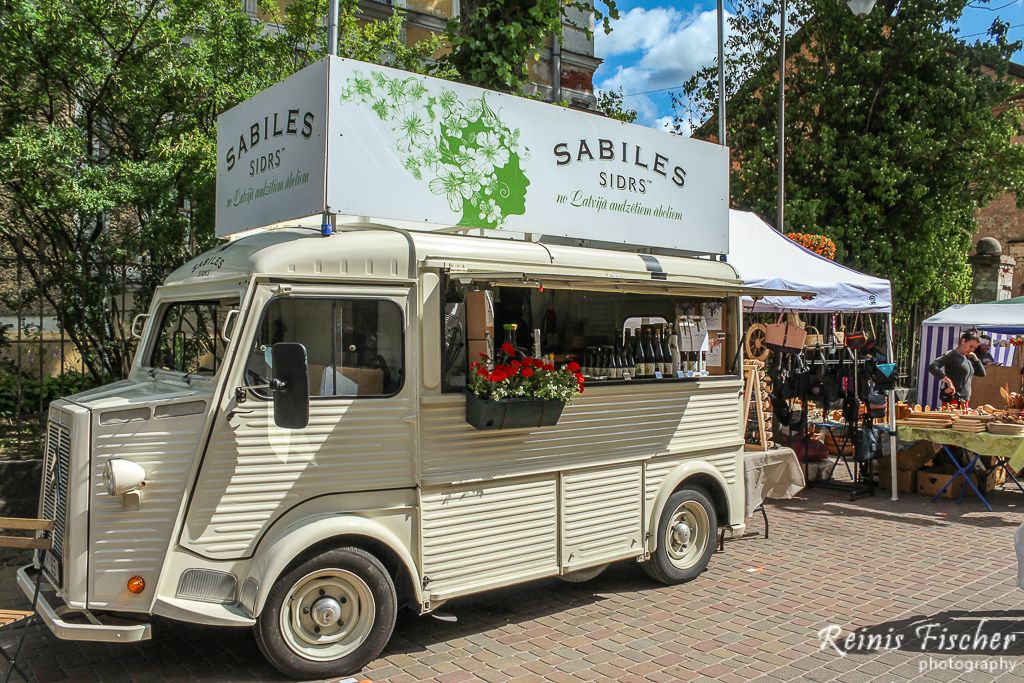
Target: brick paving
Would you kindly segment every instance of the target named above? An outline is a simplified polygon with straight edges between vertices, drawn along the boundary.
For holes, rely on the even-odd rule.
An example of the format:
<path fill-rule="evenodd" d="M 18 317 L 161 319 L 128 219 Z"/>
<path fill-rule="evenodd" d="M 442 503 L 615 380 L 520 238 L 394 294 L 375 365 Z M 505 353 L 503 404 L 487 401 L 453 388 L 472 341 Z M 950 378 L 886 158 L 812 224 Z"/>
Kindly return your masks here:
<path fill-rule="evenodd" d="M 1017 589 L 1013 531 L 1024 522 L 1024 495 L 1008 489 L 991 494 L 992 514 L 975 501 L 930 503 L 924 497 L 908 496 L 893 504 L 885 495 L 851 502 L 840 492 L 810 490 L 795 500 L 769 504 L 772 538 L 752 535 L 726 543 L 726 552 L 714 555 L 709 571 L 692 583 L 670 588 L 651 583 L 634 563 L 619 563 L 589 583 L 575 585 L 548 580 L 450 602 L 444 609 L 460 619 L 455 624 L 402 614 L 390 645 L 361 675 L 376 682 L 457 681 L 768 681 L 1024 681 L 1024 590 Z M 58 642 L 39 624 L 30 627 L 21 664 L 41 681 L 225 681 L 284 680 L 261 658 L 249 631 L 214 629 L 159 620 L 153 641 L 134 645 Z M 929 639 L 926 649 L 914 630 L 930 623 L 932 635 L 967 635 L 969 642 L 979 627 L 985 634 L 1021 632 L 1020 642 L 995 655 L 970 641 L 966 652 L 950 655 Z M 818 631 L 833 624 L 881 635 L 905 634 L 900 643 L 876 644 L 843 657 L 819 646 Z M 0 570 L 0 608 L 23 606 L 10 568 Z M 0 631 L 0 645 L 11 646 L 21 629 Z M 751 532 L 763 530 L 759 515 L 751 521 Z"/>

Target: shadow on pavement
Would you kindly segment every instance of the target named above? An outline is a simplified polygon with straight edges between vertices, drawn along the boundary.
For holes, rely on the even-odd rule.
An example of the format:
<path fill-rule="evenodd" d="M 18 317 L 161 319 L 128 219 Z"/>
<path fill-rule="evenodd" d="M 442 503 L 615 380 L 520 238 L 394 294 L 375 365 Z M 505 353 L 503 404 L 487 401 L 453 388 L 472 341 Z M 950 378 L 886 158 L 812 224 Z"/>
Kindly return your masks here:
<path fill-rule="evenodd" d="M 789 500 L 771 502 L 769 517 L 772 507 L 808 515 L 831 516 L 853 516 L 923 527 L 941 527 L 959 524 L 981 528 L 1018 527 L 1021 521 L 1004 516 L 1001 511 L 1010 511 L 1018 513 L 1024 509 L 1024 495 L 1015 490 L 1000 489 L 985 495 L 994 511 L 990 513 L 970 493 L 966 493 L 963 502 L 958 504 L 955 500 L 941 499 L 935 503 L 931 503 L 931 498 L 914 494 L 900 493 L 900 500 L 896 502 L 889 500 L 889 492 L 880 490 L 874 498 L 862 498 L 850 502 L 842 492 L 834 492 L 821 489 L 810 489 Z"/>

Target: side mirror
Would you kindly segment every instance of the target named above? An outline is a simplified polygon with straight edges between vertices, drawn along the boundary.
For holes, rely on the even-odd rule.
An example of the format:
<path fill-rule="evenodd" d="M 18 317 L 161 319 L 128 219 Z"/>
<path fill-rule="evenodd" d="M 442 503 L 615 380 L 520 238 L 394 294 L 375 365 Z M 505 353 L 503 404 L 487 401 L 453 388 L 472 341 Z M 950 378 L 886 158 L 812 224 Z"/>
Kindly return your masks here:
<path fill-rule="evenodd" d="M 274 421 L 277 426 L 289 429 L 301 429 L 307 426 L 309 419 L 309 391 L 307 353 L 305 347 L 298 343 L 283 342 L 272 345 L 272 359 L 274 379 L 270 382 L 274 401 Z"/>

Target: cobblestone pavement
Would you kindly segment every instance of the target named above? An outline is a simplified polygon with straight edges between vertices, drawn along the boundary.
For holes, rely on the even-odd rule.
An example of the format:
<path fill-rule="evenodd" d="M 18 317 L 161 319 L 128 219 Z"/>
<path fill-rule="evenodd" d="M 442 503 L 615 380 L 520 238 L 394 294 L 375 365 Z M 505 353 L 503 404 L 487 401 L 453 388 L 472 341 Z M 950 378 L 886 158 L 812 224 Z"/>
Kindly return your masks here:
<path fill-rule="evenodd" d="M 393 639 L 380 658 L 361 674 L 375 681 L 422 681 L 723 680 L 902 681 L 907 680 L 1024 681 L 1024 635 L 1007 649 L 990 653 L 974 635 L 1024 631 L 1024 590 L 1017 589 L 1012 531 L 1024 521 L 1024 494 L 1006 490 L 990 495 L 995 513 L 988 513 L 975 501 L 930 503 L 924 497 L 908 496 L 895 504 L 883 496 L 849 502 L 845 494 L 815 489 L 797 499 L 770 505 L 771 539 L 752 535 L 726 543 L 726 552 L 714 555 L 709 571 L 692 583 L 675 587 L 655 586 L 634 563 L 620 563 L 589 583 L 576 585 L 548 580 L 451 602 L 445 608 L 460 619 L 454 624 L 412 615 L 401 616 Z M 21 664 L 41 681 L 221 681 L 282 680 L 262 659 L 248 631 L 211 629 L 162 621 L 154 625 L 155 639 L 137 646 L 58 642 L 40 625 L 30 626 Z M 891 638 L 842 657 L 830 648 L 821 651 L 818 631 L 835 623 L 847 631 L 859 628 Z M 24 605 L 13 586 L 13 570 L 0 572 L 0 608 Z M 967 651 L 953 656 L 942 651 L 937 636 L 966 635 Z M 8 648 L 21 630 L 0 632 L 0 644 Z M 914 636 L 916 628 L 932 624 L 928 643 Z M 751 532 L 763 530 L 759 516 L 752 521 Z"/>

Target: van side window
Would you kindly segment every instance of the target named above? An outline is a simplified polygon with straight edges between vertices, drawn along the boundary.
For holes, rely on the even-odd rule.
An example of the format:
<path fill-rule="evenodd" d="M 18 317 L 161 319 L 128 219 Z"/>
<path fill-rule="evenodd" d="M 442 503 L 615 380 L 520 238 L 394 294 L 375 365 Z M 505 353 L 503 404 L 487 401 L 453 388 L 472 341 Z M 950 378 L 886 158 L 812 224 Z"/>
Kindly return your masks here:
<path fill-rule="evenodd" d="M 356 397 L 393 395 L 400 390 L 404 377 L 404 324 L 400 307 L 393 302 L 384 300 L 285 297 L 272 300 L 267 307 L 250 351 L 246 369 L 246 381 L 250 384 L 265 384 L 273 375 L 270 350 L 273 344 L 280 342 L 295 342 L 303 344 L 307 351 L 311 397 Z"/>

